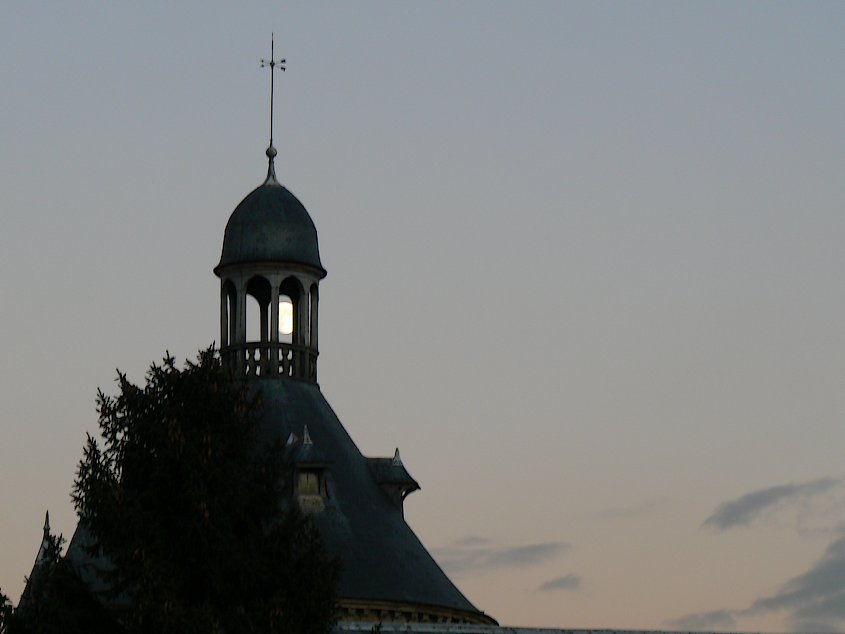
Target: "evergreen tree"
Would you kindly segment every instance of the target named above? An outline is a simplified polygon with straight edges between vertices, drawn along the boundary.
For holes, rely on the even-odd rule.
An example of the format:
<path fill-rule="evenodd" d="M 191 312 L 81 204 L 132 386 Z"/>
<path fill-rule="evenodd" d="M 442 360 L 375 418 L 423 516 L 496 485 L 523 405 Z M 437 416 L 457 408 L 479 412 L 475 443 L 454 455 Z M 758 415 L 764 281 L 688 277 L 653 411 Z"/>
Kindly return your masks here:
<path fill-rule="evenodd" d="M 90 554 L 104 556 L 114 567 L 103 576 L 110 589 L 105 600 L 131 605 L 120 619 L 128 632 L 224 633 L 327 632 L 333 626 L 339 563 L 327 556 L 315 527 L 291 505 L 283 505 L 292 472 L 280 445 L 264 446 L 256 440 L 258 403 L 242 382 L 235 381 L 211 348 L 180 370 L 170 355 L 149 370 L 143 388 L 131 383 L 124 374 L 118 373 L 119 393 L 114 397 L 98 392 L 97 402 L 102 446 L 89 435 L 73 488 L 73 500 L 81 521 L 98 544 Z"/>
<path fill-rule="evenodd" d="M 12 617 L 13 607 L 8 597 L 0 590 L 0 634 L 6 634 L 9 621 Z"/>

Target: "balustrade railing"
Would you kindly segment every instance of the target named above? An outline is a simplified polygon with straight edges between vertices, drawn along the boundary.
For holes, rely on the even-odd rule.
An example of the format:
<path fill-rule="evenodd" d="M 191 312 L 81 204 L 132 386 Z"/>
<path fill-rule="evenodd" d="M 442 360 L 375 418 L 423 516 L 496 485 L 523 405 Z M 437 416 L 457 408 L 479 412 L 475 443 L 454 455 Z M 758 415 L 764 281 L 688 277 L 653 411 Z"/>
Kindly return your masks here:
<path fill-rule="evenodd" d="M 248 378 L 266 378 L 281 377 L 316 382 L 316 371 L 317 351 L 307 346 L 278 342 L 253 342 L 227 346 L 220 351 L 224 362 L 232 368 L 236 375 Z"/>

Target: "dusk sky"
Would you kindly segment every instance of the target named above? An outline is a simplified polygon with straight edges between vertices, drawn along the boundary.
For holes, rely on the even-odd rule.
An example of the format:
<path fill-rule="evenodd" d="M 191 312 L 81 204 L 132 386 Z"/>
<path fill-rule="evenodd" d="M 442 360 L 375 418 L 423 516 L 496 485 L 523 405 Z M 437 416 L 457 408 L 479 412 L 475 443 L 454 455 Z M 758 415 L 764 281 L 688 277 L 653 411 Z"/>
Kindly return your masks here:
<path fill-rule="evenodd" d="M 389 457 L 398 445 L 406 467 L 423 487 L 404 504 L 409 524 L 469 600 L 503 624 L 578 628 L 845 632 L 845 2 L 474 2 L 417 3 L 5 2 L 0 9 L 0 311 L 4 345 L 0 361 L 0 586 L 16 603 L 37 552 L 45 509 L 55 530 L 69 538 L 77 524 L 69 493 L 87 432 L 96 432 L 95 390 L 115 391 L 115 367 L 141 382 L 146 367 L 166 354 L 192 358 L 219 336 L 219 282 L 214 274 L 229 213 L 266 173 L 269 80 L 258 59 L 269 56 L 271 30 L 288 69 L 276 81 L 277 175 L 305 205 L 317 226 L 326 277 L 320 289 L 320 386 L 362 452 Z"/>

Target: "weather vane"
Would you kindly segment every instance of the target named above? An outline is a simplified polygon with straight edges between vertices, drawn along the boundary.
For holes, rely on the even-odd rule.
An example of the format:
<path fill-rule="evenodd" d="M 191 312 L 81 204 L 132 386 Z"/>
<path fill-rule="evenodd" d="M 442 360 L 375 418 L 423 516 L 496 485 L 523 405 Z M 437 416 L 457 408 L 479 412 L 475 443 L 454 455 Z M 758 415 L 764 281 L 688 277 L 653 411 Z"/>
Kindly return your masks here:
<path fill-rule="evenodd" d="M 269 60 L 261 59 L 260 62 L 261 68 L 270 67 L 271 87 L 270 114 L 270 144 L 267 151 L 267 155 L 272 160 L 276 153 L 273 143 L 273 120 L 274 98 L 274 71 L 277 66 L 282 72 L 286 70 L 285 66 L 286 60 L 282 59 L 278 60 L 274 59 L 274 34 L 271 33 L 271 56 Z"/>

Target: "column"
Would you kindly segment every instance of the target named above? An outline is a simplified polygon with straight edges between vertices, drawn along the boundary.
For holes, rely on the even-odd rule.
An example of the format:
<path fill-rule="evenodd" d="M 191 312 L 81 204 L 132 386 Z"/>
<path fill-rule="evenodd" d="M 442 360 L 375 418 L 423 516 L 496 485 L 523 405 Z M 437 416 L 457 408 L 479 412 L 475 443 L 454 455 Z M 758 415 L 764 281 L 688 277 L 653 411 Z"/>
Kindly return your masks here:
<path fill-rule="evenodd" d="M 270 362 L 269 375 L 275 377 L 279 375 L 279 297 L 279 281 L 277 277 L 271 276 L 270 280 L 271 284 L 270 309 Z"/>
<path fill-rule="evenodd" d="M 221 289 L 220 306 L 221 310 L 220 315 L 220 338 L 219 345 L 220 351 L 228 345 L 229 334 L 228 311 L 228 295 L 225 280 L 221 280 Z"/>
<path fill-rule="evenodd" d="M 319 295 L 318 284 L 314 283 L 311 287 L 310 292 L 310 343 L 309 360 L 313 354 L 313 360 L 310 364 L 309 380 L 317 381 L 317 366 L 316 368 L 318 349 L 318 309 Z"/>
<path fill-rule="evenodd" d="M 310 346 L 315 352 L 318 351 L 318 307 L 319 295 L 318 286 L 316 283 L 311 286 L 310 300 Z"/>
<path fill-rule="evenodd" d="M 236 319 L 236 331 L 233 343 L 236 345 L 246 343 L 246 295 L 245 280 L 240 280 L 236 293 L 237 298 Z M 245 346 L 241 345 L 237 353 L 237 357 L 236 372 L 238 376 L 243 376 L 245 372 Z"/>
<path fill-rule="evenodd" d="M 296 318 L 294 336 L 295 334 L 295 343 L 301 346 L 307 345 L 308 341 L 308 291 L 307 287 L 302 285 L 301 280 L 299 280 L 302 289 L 296 305 Z"/>

